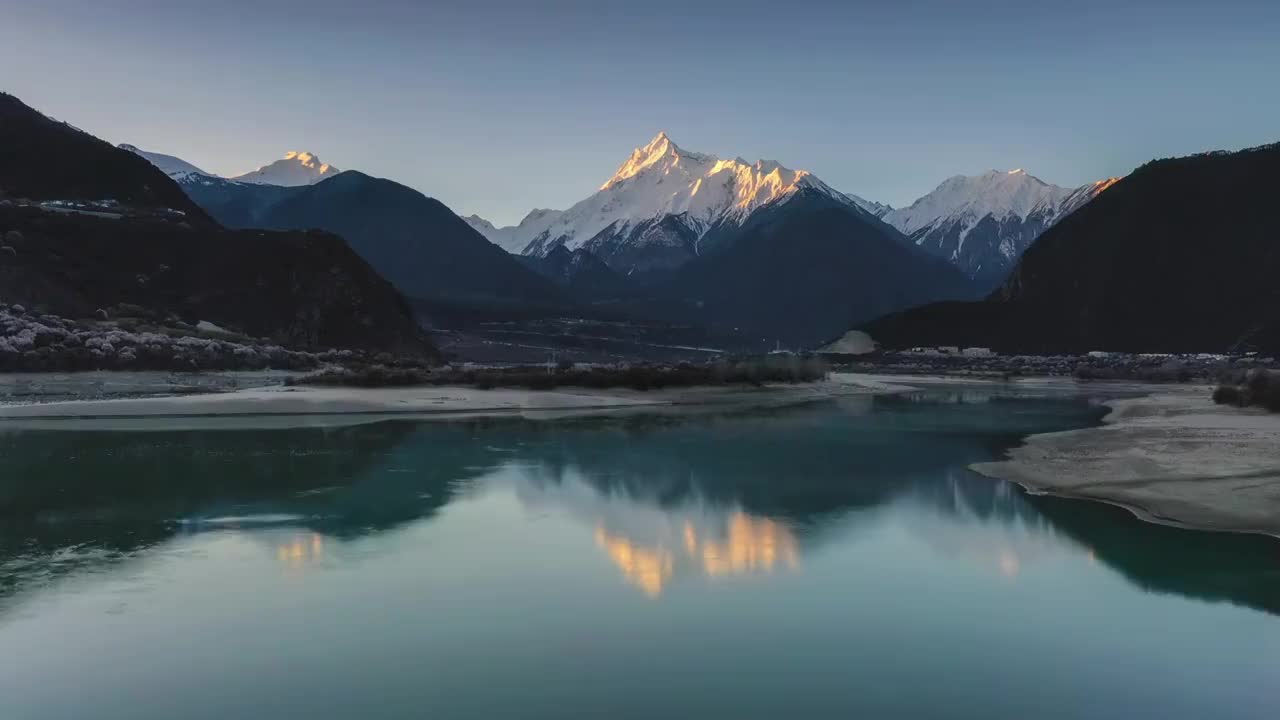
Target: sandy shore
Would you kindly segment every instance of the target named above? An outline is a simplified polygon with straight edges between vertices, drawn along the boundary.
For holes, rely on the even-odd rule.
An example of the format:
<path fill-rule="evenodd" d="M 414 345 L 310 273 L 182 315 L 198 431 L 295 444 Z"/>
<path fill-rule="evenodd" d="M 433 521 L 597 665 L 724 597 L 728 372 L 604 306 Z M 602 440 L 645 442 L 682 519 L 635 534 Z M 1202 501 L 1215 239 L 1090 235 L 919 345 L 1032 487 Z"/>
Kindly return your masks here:
<path fill-rule="evenodd" d="M 129 430 L 225 427 L 252 428 L 358 424 L 392 418 L 450 419 L 462 417 L 519 417 L 537 419 L 601 413 L 721 410 L 739 407 L 766 407 L 812 402 L 845 395 L 897 392 L 910 389 L 870 377 L 837 374 L 819 383 L 755 387 L 709 387 L 651 391 L 566 389 L 551 391 L 512 389 L 482 390 L 468 387 L 352 388 L 271 386 L 211 394 L 0 405 L 0 430 L 49 428 Z"/>
<path fill-rule="evenodd" d="M 1108 401 L 1111 410 L 1102 427 L 1032 436 L 1022 446 L 1010 451 L 1008 461 L 976 464 L 972 469 L 992 477 L 1015 482 L 1033 491 L 1106 502 L 1124 506 L 1146 520 L 1195 528 L 1280 535 L 1280 415 L 1212 404 L 1207 386 L 1161 388 L 1145 398 Z"/>

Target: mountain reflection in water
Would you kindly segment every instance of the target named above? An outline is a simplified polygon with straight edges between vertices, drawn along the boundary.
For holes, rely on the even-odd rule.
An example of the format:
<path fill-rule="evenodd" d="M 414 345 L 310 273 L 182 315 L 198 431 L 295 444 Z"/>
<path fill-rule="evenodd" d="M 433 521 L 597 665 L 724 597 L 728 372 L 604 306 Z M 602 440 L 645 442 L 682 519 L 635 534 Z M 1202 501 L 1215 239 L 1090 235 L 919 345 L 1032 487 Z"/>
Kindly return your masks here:
<path fill-rule="evenodd" d="M 676 572 L 700 572 L 710 577 L 755 572 L 770 572 L 778 565 L 792 569 L 798 566 L 799 546 L 795 537 L 786 526 L 767 518 L 756 518 L 739 511 L 732 511 L 721 528 L 700 532 L 686 519 L 681 533 L 664 533 L 661 538 L 648 545 L 636 542 L 622 535 L 611 534 L 602 523 L 595 529 L 595 540 L 617 566 L 627 580 L 649 595 L 657 597 Z"/>
<path fill-rule="evenodd" d="M 342 561 L 343 545 L 430 521 L 454 503 L 488 493 L 509 492 L 525 507 L 572 519 L 627 583 L 655 599 L 682 582 L 793 573 L 832 536 L 855 545 L 864 528 L 888 523 L 945 556 L 1011 581 L 1045 557 L 1076 555 L 1109 565 L 1143 589 L 1232 602 L 1272 612 L 1280 611 L 1275 545 L 1270 539 L 1193 533 L 1142 524 L 1114 508 L 1036 497 L 967 472 L 966 464 L 994 457 L 1028 433 L 1076 427 L 1096 420 L 1102 412 L 1084 400 L 1012 398 L 974 391 L 958 394 L 926 393 L 898 398 L 856 398 L 816 406 L 720 416 L 599 419 L 543 423 L 488 421 L 442 425 L 392 422 L 338 429 L 175 432 L 8 432 L 0 437 L 0 615 L 11 602 L 55 588 L 62 579 L 144 559 L 175 538 L 208 532 L 236 532 L 264 543 L 287 570 Z"/>

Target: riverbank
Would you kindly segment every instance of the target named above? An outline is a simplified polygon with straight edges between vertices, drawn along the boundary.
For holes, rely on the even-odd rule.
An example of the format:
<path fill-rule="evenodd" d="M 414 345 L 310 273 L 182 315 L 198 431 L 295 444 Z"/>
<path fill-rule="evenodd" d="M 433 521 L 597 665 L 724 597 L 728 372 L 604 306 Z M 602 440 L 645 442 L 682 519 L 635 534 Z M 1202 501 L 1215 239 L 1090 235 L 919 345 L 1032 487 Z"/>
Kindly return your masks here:
<path fill-rule="evenodd" d="M 1099 501 L 1121 506 L 1149 521 L 1198 529 L 1280 535 L 1280 416 L 1257 410 L 1215 405 L 1205 385 L 1154 389 L 1145 397 L 1107 401 L 1111 410 L 1101 427 L 1031 436 L 1022 445 L 1010 451 L 1006 461 L 975 464 L 972 469 L 991 477 L 1016 483 L 1034 492 Z"/>
<path fill-rule="evenodd" d="M 304 425 L 349 425 L 395 418 L 439 420 L 486 417 L 513 417 L 545 419 L 592 414 L 636 411 L 657 412 L 723 411 L 741 408 L 776 407 L 824 400 L 835 397 L 911 390 L 870 376 L 837 375 L 815 383 L 733 387 L 719 386 L 657 390 L 563 388 L 556 390 L 542 390 L 432 386 L 400 388 L 294 387 L 272 386 L 206 394 L 119 399 L 86 400 L 0 405 L 0 429 L 170 429 L 224 427 L 250 428 Z"/>
<path fill-rule="evenodd" d="M 552 390 L 459 387 L 367 388 L 270 386 L 190 389 L 210 393 L 127 398 L 87 396 L 72 400 L 0 404 L 0 431 L 26 429 L 97 429 L 120 430 L 298 427 L 366 424 L 392 418 L 434 420 L 489 418 L 551 419 L 602 414 L 730 412 L 738 409 L 780 407 L 847 396 L 908 392 L 920 388 L 1007 392 L 1011 394 L 1081 393 L 1104 400 L 1111 410 L 1100 427 L 1030 436 L 1003 461 L 974 464 L 974 471 L 1018 484 L 1031 491 L 1121 505 L 1149 521 L 1202 529 L 1280 535 L 1280 415 L 1212 403 L 1210 386 L 1127 383 L 1083 383 L 1067 378 L 1026 378 L 1011 382 L 952 377 L 834 373 L 825 381 L 757 387 L 707 387 L 654 390 L 563 388 Z M 281 383 L 283 376 L 252 376 L 260 382 Z"/>
<path fill-rule="evenodd" d="M 948 352 L 932 349 L 913 351 L 882 351 L 864 355 L 844 356 L 837 353 L 824 355 L 838 370 L 850 372 L 896 375 L 936 375 L 1004 381 L 1028 378 L 1072 378 L 1083 381 L 1130 382 L 1156 384 L 1200 383 L 1213 381 L 1224 375 L 1262 368 L 1280 369 L 1280 362 L 1274 357 L 1249 353 L 1232 355 L 1197 353 L 1182 354 L 1094 352 L 1070 355 L 1000 355 L 980 348 L 954 349 Z"/>

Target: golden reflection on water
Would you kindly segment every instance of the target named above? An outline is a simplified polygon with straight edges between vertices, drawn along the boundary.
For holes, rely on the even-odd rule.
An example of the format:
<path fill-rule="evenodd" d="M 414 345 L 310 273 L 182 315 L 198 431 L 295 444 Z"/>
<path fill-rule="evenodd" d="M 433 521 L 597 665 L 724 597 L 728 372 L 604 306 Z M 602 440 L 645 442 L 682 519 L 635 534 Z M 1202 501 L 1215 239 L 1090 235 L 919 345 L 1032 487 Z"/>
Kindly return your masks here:
<path fill-rule="evenodd" d="M 324 539 L 319 533 L 310 533 L 305 535 L 296 535 L 290 541 L 277 545 L 276 552 L 277 560 L 290 569 L 299 569 L 307 565 L 322 560 L 324 555 Z"/>
<path fill-rule="evenodd" d="M 727 517 L 723 539 L 699 533 L 692 523 L 685 521 L 680 535 L 683 542 L 674 548 L 663 542 L 646 545 L 609 531 L 600 523 L 595 529 L 595 541 L 619 569 L 626 580 L 652 598 L 660 595 L 678 570 L 688 568 L 710 577 L 744 574 L 754 572 L 770 572 L 776 567 L 796 568 L 799 560 L 799 545 L 792 531 L 785 526 L 768 518 L 754 517 L 736 510 Z"/>
<path fill-rule="evenodd" d="M 596 542 L 619 568 L 627 580 L 638 587 L 649 596 L 654 597 L 660 594 L 672 575 L 674 566 L 674 557 L 671 552 L 662 548 L 646 548 L 634 544 L 626 538 L 611 535 L 601 526 L 597 526 L 595 533 Z"/>

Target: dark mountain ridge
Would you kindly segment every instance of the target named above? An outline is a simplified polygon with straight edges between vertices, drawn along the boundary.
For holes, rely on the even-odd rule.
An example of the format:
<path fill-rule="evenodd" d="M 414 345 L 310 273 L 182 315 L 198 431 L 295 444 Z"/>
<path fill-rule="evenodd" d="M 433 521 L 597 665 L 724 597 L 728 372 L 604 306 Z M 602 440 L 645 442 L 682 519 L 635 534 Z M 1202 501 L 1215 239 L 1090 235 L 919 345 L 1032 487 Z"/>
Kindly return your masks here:
<path fill-rule="evenodd" d="M 505 308 L 561 310 L 574 304 L 568 294 L 483 237 L 442 203 L 404 185 L 355 171 L 346 171 L 314 184 L 287 188 L 190 177 L 181 186 L 219 220 L 233 226 L 288 230 L 321 229 L 344 237 L 352 249 L 405 294 L 419 300 L 453 308 L 475 307 L 479 312 Z"/>
<path fill-rule="evenodd" d="M 188 175 L 178 182 L 179 187 L 198 205 L 225 227 L 237 229 L 259 228 L 263 226 L 261 220 L 265 212 L 273 205 L 287 197 L 303 190 L 308 186 L 279 186 L 238 182 L 217 177 Z"/>
<path fill-rule="evenodd" d="M 587 302 L 597 299 L 614 297 L 628 292 L 631 287 L 628 279 L 616 272 L 602 260 L 584 248 L 570 250 L 563 245 L 558 245 L 545 256 L 520 255 L 516 257 L 521 263 L 565 289 L 576 299 Z"/>
<path fill-rule="evenodd" d="M 0 197 L 72 201 L 109 201 L 139 208 L 163 208 L 177 211 L 193 224 L 213 225 L 208 215 L 183 192 L 176 183 L 135 154 L 121 151 L 110 144 L 66 123 L 56 121 L 27 106 L 14 96 L 0 92 Z"/>
<path fill-rule="evenodd" d="M 1280 351 L 1280 220 L 1276 217 L 1275 200 L 1280 174 L 1280 143 L 1236 152 L 1217 152 L 1149 162 L 1046 231 L 1027 251 L 1003 285 L 982 302 L 934 304 L 881 318 L 863 328 L 885 346 L 956 345 L 983 346 L 1009 352 L 1048 353 L 1105 350 L 1137 352 L 1175 352 Z"/>
<path fill-rule="evenodd" d="M 658 290 L 668 304 L 665 311 L 715 328 L 734 329 L 768 344 L 810 347 L 839 334 L 852 325 L 894 310 L 941 299 L 973 297 L 969 282 L 951 265 L 905 244 L 897 231 L 865 212 L 819 192 L 803 190 L 756 213 L 731 237 L 720 237 L 707 251 L 680 269 L 674 278 Z"/>
<path fill-rule="evenodd" d="M 203 319 L 236 331 L 303 350 L 336 347 L 416 353 L 434 353 L 404 299 L 337 236 L 314 232 L 227 231 L 211 219 L 167 176 L 144 159 L 42 115 L 6 94 L 0 97 L 0 216 L 0 301 L 22 305 L 31 310 L 75 318 L 104 316 L 117 306 L 136 306 L 161 319 L 174 316 L 192 323 Z"/>

